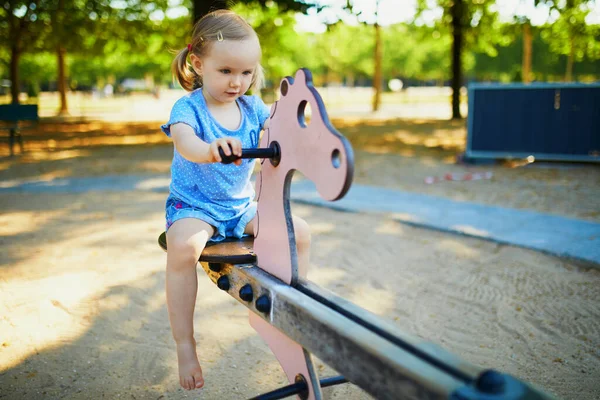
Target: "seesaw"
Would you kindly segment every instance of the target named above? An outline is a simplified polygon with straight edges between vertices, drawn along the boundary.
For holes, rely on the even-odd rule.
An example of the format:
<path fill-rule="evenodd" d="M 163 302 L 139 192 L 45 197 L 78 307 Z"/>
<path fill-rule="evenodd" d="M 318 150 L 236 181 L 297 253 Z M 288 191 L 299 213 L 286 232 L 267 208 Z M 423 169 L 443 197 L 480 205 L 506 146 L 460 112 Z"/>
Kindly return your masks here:
<path fill-rule="evenodd" d="M 315 183 L 318 192 L 323 198 L 333 201 L 342 198 L 350 188 L 353 174 L 353 154 L 351 145 L 330 123 L 321 97 L 313 86 L 310 71 L 300 68 L 294 78 L 286 77 L 280 83 L 281 99 L 272 106 L 269 127 L 264 133 L 259 149 L 243 149 L 241 158 L 261 158 L 261 169 L 256 181 L 258 208 L 254 237 L 208 245 L 200 257 L 200 264 L 214 283 L 248 308 L 250 324 L 266 342 L 285 372 L 291 386 L 253 398 L 267 400 L 297 395 L 302 399 L 322 399 L 322 387 L 350 381 L 378 399 L 548 399 L 553 398 L 527 383 L 501 372 L 472 365 L 436 345 L 405 335 L 394 325 L 307 280 L 305 271 L 299 270 L 290 205 L 290 189 L 293 173 L 297 170 Z M 320 380 L 312 361 L 312 353 L 344 376 Z M 304 114 L 308 103 L 312 110 L 312 119 L 308 124 Z M 163 232 L 158 243 L 166 250 L 166 236 Z M 232 162 L 236 157 L 224 157 L 223 162 Z"/>

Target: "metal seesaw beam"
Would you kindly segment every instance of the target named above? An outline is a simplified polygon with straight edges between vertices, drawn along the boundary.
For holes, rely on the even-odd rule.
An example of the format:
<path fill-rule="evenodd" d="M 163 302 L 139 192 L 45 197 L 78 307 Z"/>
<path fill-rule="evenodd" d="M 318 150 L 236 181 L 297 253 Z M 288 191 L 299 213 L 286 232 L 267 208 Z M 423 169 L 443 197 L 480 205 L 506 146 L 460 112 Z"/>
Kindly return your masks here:
<path fill-rule="evenodd" d="M 551 397 L 510 376 L 471 365 L 433 344 L 415 339 L 400 332 L 398 328 L 381 318 L 310 282 L 301 280 L 296 287 L 290 286 L 277 279 L 254 264 L 233 265 L 202 262 L 201 264 L 212 281 L 268 323 L 342 374 L 347 379 L 378 399 L 548 399 Z"/>

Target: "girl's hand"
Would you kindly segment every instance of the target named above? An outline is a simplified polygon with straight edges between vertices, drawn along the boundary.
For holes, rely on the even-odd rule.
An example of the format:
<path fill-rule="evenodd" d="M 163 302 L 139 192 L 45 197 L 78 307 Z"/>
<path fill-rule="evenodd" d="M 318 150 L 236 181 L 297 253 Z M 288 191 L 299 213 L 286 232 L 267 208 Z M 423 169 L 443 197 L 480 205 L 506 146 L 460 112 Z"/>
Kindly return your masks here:
<path fill-rule="evenodd" d="M 228 137 L 224 137 L 216 140 L 211 143 L 208 150 L 208 156 L 209 162 L 221 162 L 222 160 L 219 154 L 219 149 L 220 147 L 226 156 L 235 155 L 241 157 L 242 153 L 242 147 L 241 143 L 238 138 Z M 232 163 L 239 166 L 242 162 L 242 158 L 239 158 Z"/>

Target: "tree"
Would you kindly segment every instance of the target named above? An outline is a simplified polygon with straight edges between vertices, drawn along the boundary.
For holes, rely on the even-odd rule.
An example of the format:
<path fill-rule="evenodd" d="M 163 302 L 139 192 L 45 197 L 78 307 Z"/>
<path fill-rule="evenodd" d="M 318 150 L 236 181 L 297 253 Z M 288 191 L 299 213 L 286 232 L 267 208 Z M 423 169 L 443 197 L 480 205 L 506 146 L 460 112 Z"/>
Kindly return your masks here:
<path fill-rule="evenodd" d="M 57 88 L 59 93 L 60 103 L 58 114 L 60 115 L 64 115 L 68 114 L 67 95 L 67 79 L 66 62 L 65 60 L 67 51 L 64 42 L 61 40 L 56 40 L 55 45 L 56 51 L 58 72 L 57 81 Z M 67 30 L 65 29 L 66 17 L 64 0 L 58 0 L 57 8 L 56 9 L 52 16 L 52 29 L 55 38 L 65 38 L 67 35 Z"/>
<path fill-rule="evenodd" d="M 545 36 L 550 40 L 551 48 L 553 51 L 566 56 L 567 60 L 564 80 L 568 82 L 573 81 L 573 76 L 574 62 L 581 61 L 587 56 L 594 57 L 593 51 L 588 51 L 595 46 L 596 36 L 595 38 L 594 29 L 588 26 L 585 21 L 590 11 L 590 6 L 595 0 L 567 0 L 561 2 L 555 1 L 551 2 L 551 9 L 559 12 L 559 18 L 550 26 L 549 33 Z M 595 59 L 600 58 L 600 55 L 596 55 Z"/>
<path fill-rule="evenodd" d="M 492 26 L 496 18 L 496 14 L 491 8 L 495 0 L 418 0 L 416 20 L 434 5 L 440 7 L 443 11 L 442 18 L 436 24 L 450 27 L 452 38 L 451 58 L 452 62 L 451 84 L 452 88 L 452 119 L 461 119 L 460 106 L 460 91 L 463 81 L 463 51 L 466 43 L 473 48 L 477 47 L 491 51 L 490 44 L 494 39 L 486 35 L 484 27 Z"/>
<path fill-rule="evenodd" d="M 219 9 L 225 9 L 229 8 L 227 0 L 193 0 L 193 5 L 192 22 L 196 22 L 203 16 L 207 14 L 212 11 Z"/>
<path fill-rule="evenodd" d="M 460 110 L 460 91 L 463 81 L 462 68 L 462 64 L 461 60 L 463 47 L 463 40 L 465 21 L 465 5 L 464 0 L 453 0 L 449 6 L 449 10 L 451 18 L 452 33 L 453 37 L 452 46 L 452 75 L 451 79 L 452 95 L 452 119 L 458 119 L 462 118 Z"/>
<path fill-rule="evenodd" d="M 284 12 L 291 11 L 295 11 L 305 13 L 310 7 L 317 7 L 316 1 L 302 0 L 192 0 L 193 18 L 193 23 L 208 13 L 217 9 L 223 9 L 230 8 L 236 4 L 240 3 L 245 4 L 257 4 L 264 8 L 273 3 L 277 5 L 280 11 Z"/>
<path fill-rule="evenodd" d="M 373 23 L 374 48 L 373 57 L 373 64 L 374 68 L 373 73 L 373 86 L 374 92 L 372 102 L 372 112 L 378 111 L 381 102 L 382 82 L 382 60 L 383 54 L 381 34 L 381 28 L 378 19 L 380 0 L 375 0 L 375 19 Z M 344 8 L 354 15 L 360 20 L 361 12 L 356 9 L 355 4 L 353 0 L 347 0 L 346 4 Z M 362 21 L 363 25 L 367 22 Z"/>
<path fill-rule="evenodd" d="M 521 23 L 522 29 L 523 46 L 522 67 L 522 83 L 531 83 L 532 47 L 532 29 L 531 22 L 528 18 L 524 18 L 523 22 Z"/>
<path fill-rule="evenodd" d="M 375 112 L 379 109 L 381 100 L 382 84 L 382 51 L 381 28 L 378 22 L 379 0 L 376 0 L 376 6 L 374 27 L 375 33 L 375 41 L 374 62 L 375 68 L 374 72 L 373 81 L 374 92 L 372 104 L 372 111 Z"/>
<path fill-rule="evenodd" d="M 19 104 L 20 83 L 19 68 L 19 61 L 23 53 L 26 49 L 30 50 L 39 44 L 39 38 L 43 36 L 42 32 L 47 29 L 42 22 L 49 19 L 51 2 L 40 0 L 32 0 L 30 1 L 5 1 L 0 9 L 0 36 L 9 39 L 4 42 L 4 46 L 8 47 L 10 52 L 9 63 L 9 75 L 11 83 L 11 102 L 14 104 Z"/>
<path fill-rule="evenodd" d="M 514 18 L 514 21 L 519 28 L 523 46 L 522 51 L 522 56 L 521 79 L 523 83 L 527 83 L 531 82 L 532 76 L 532 57 L 533 29 L 530 18 L 526 15 L 522 14 L 518 12 L 521 7 L 517 7 L 517 12 Z M 520 6 L 526 5 L 527 3 L 532 4 L 536 7 L 541 3 L 545 2 L 545 0 L 520 0 Z"/>
<path fill-rule="evenodd" d="M 592 4 L 596 0 L 566 0 L 562 1 L 546 0 L 531 0 L 536 7 L 542 3 L 549 7 L 553 21 L 548 25 L 541 27 L 542 36 L 551 44 L 550 48 L 552 52 L 566 56 L 566 68 L 564 74 L 564 80 L 568 82 L 573 79 L 574 62 L 581 62 L 587 57 L 593 60 L 600 58 L 600 55 L 594 56 L 597 39 L 595 35 L 595 28 L 586 23 L 586 17 L 590 13 Z M 524 44 L 523 55 L 523 81 L 527 83 L 526 77 L 532 57 L 530 53 L 531 49 L 531 36 L 529 31 L 531 27 L 528 19 L 520 15 L 516 20 L 521 23 L 523 28 L 523 40 Z"/>
<path fill-rule="evenodd" d="M 283 12 L 276 3 L 272 2 L 263 7 L 241 3 L 236 4 L 232 9 L 246 20 L 254 29 L 260 39 L 263 55 L 263 66 L 265 69 L 265 74 L 268 80 L 266 83 L 271 87 L 270 80 L 277 80 L 291 74 L 298 62 L 297 56 L 296 47 L 300 45 L 297 34 L 293 29 L 295 21 L 293 12 Z"/>
<path fill-rule="evenodd" d="M 168 0 L 124 0 L 120 2 L 114 2 L 110 0 L 83 0 L 75 1 L 53 0 L 33 0 L 29 1 L 5 1 L 0 11 L 0 33 L 9 39 L 6 43 L 10 48 L 10 74 L 12 103 L 18 103 L 20 89 L 19 62 L 23 52 L 46 51 L 56 52 L 58 69 L 57 85 L 62 103 L 58 113 L 67 113 L 66 95 L 67 81 L 66 56 L 68 51 L 85 54 L 88 58 L 103 53 L 108 40 L 120 39 L 132 45 L 143 43 L 144 36 L 152 31 L 149 21 L 151 13 L 167 7 Z"/>
<path fill-rule="evenodd" d="M 437 27 L 432 27 L 424 25 L 419 26 L 412 24 L 400 23 L 386 27 L 383 31 L 384 48 L 387 49 L 383 58 L 383 75 L 402 79 L 431 80 L 442 81 L 447 78 L 447 72 L 451 67 L 450 59 L 447 55 L 447 50 L 451 44 L 451 38 Z M 398 46 L 398 38 L 402 38 L 402 45 Z"/>

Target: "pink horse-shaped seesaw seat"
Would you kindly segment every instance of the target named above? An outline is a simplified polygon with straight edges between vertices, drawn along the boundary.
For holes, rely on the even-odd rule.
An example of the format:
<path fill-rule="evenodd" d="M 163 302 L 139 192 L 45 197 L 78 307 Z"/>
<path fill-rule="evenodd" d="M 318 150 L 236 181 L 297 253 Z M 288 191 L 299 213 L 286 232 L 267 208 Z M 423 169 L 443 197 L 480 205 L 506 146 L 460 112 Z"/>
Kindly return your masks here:
<path fill-rule="evenodd" d="M 319 194 L 327 200 L 337 200 L 344 196 L 350 187 L 353 175 L 353 152 L 350 144 L 330 123 L 322 99 L 313 85 L 310 71 L 300 68 L 294 78 L 287 77 L 281 81 L 280 88 L 281 98 L 272 106 L 269 124 L 261 140 L 260 149 L 277 149 L 277 154 L 270 159 L 263 159 L 256 183 L 258 208 L 254 237 L 240 240 L 230 240 L 206 246 L 199 260 L 211 279 L 222 289 L 228 291 L 233 284 L 227 280 L 228 273 L 235 264 L 253 264 L 291 286 L 295 286 L 300 278 L 306 278 L 307 270 L 298 264 L 290 202 L 290 188 L 293 174 L 297 170 L 314 183 Z M 300 379 L 306 381 L 308 388 L 307 399 L 321 399 L 321 393 L 318 378 L 309 353 L 270 324 L 274 311 L 269 309 L 267 313 L 250 312 L 250 324 L 267 343 L 280 363 L 291 383 Z M 159 236 L 159 244 L 166 250 L 166 233 Z M 241 288 L 250 288 L 250 299 L 252 294 L 250 282 Z M 234 297 L 245 297 L 241 289 Z M 246 149 L 248 153 L 257 154 L 254 150 Z"/>

